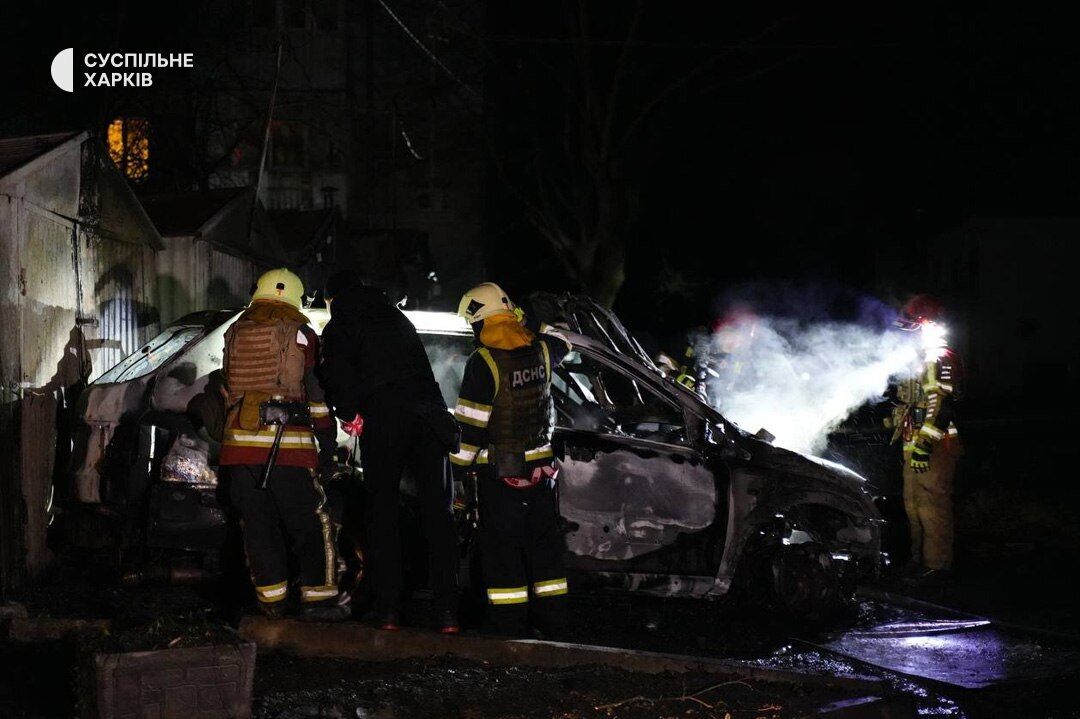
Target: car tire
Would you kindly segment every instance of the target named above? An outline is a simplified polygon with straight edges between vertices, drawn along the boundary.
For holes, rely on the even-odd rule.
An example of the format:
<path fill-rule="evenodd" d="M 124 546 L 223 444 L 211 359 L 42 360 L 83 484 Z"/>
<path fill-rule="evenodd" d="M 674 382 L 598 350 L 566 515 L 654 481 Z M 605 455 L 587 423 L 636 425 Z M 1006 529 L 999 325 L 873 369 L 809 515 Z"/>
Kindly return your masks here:
<path fill-rule="evenodd" d="M 815 627 L 839 621 L 853 612 L 855 606 L 854 589 L 854 573 L 845 561 L 837 559 L 821 544 L 816 541 L 787 546 L 781 542 L 777 533 L 763 531 L 743 554 L 733 589 L 733 598 L 739 610 L 755 615 L 767 623 Z"/>
<path fill-rule="evenodd" d="M 800 625 L 819 626 L 838 621 L 851 612 L 855 606 L 854 587 L 847 561 L 835 558 L 831 552 L 820 544 L 811 542 L 776 548 L 768 565 L 768 581 L 772 607 L 784 618 Z"/>

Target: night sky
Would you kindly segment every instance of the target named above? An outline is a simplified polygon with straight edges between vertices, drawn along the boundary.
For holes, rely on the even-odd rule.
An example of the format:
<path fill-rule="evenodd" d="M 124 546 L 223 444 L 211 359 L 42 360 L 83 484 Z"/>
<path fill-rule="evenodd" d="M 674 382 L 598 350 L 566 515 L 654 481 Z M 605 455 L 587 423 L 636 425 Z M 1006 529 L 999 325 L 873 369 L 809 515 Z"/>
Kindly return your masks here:
<path fill-rule="evenodd" d="M 1074 214 L 1077 194 L 1077 51 L 1063 24 L 1027 12 L 891 9 L 813 9 L 784 14 L 743 14 L 744 8 L 711 14 L 658 4 L 647 7 L 635 75 L 643 88 L 652 88 L 719 57 L 652 113 L 636 160 L 645 178 L 640 223 L 633 240 L 628 281 L 617 306 L 631 322 L 656 314 L 698 323 L 715 310 L 715 300 L 736 286 L 770 281 L 834 285 L 887 295 L 905 283 L 871 264 L 880 245 L 929 239 L 973 214 Z M 526 68 L 531 53 L 565 54 L 565 47 L 524 42 L 505 51 L 517 54 Z M 610 37 L 624 38 L 628 3 L 616 3 L 608 17 Z M 512 32 L 528 36 L 530 20 Z M 518 17 L 497 19 L 513 27 Z"/>

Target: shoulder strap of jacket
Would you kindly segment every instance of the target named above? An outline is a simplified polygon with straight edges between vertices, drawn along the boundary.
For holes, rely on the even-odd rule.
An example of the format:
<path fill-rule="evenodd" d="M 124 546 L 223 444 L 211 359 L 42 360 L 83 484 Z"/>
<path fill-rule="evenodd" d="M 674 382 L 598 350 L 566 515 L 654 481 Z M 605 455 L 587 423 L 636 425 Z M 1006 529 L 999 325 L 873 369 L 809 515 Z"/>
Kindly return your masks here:
<path fill-rule="evenodd" d="M 551 362 L 550 351 L 547 343 L 543 341 L 538 342 L 542 351 L 545 367 L 545 380 L 549 385 L 551 382 Z"/>
<path fill-rule="evenodd" d="M 498 367 L 495 360 L 490 351 L 487 347 L 480 347 L 477 352 L 485 362 L 492 374 L 494 383 L 494 391 L 493 396 L 498 394 L 500 382 L 500 375 Z"/>

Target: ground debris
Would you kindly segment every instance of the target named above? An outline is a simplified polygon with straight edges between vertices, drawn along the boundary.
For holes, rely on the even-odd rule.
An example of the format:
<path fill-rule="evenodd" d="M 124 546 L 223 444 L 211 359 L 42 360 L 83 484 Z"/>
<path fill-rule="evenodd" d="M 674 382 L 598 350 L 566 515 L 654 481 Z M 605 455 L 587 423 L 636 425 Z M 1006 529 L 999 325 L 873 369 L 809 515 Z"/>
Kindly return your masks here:
<path fill-rule="evenodd" d="M 462 660 L 447 658 L 376 663 L 347 660 L 305 659 L 273 654 L 260 656 L 256 680 L 254 717 L 261 719 L 316 716 L 445 717 L 497 719 L 654 719 L 660 716 L 747 719 L 810 715 L 816 707 L 846 696 L 844 691 L 829 687 L 786 686 L 773 683 L 756 687 L 741 679 L 704 674 L 682 675 L 676 674 L 646 675 L 600 666 L 548 669 L 517 667 L 485 667 Z"/>
<path fill-rule="evenodd" d="M 241 641 L 235 631 L 216 618 L 212 611 L 196 610 L 190 612 L 163 616 L 150 622 L 118 627 L 87 643 L 84 648 L 92 652 L 109 653 L 132 652 L 194 647 L 221 644 L 234 644 Z"/>

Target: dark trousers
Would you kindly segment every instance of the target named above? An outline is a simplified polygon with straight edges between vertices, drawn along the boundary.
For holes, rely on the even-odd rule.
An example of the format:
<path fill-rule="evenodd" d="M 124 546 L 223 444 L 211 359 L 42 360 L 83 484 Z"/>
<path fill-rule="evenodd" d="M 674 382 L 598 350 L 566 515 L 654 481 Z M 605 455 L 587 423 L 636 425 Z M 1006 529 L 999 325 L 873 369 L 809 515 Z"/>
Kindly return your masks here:
<path fill-rule="evenodd" d="M 220 468 L 222 478 L 241 517 L 245 552 L 259 600 L 265 603 L 283 601 L 287 593 L 288 571 L 288 540 L 299 564 L 302 599 L 306 601 L 329 601 L 336 599 L 336 563 L 330 518 L 325 510 L 325 496 L 313 473 L 307 468 L 280 466 L 274 468 L 267 490 L 256 489 L 256 484 L 263 472 L 263 466 L 247 465 L 225 465 Z"/>
<path fill-rule="evenodd" d="M 511 488 L 495 477 L 493 472 L 479 478 L 480 530 L 482 565 L 488 600 L 491 623 L 497 632 L 520 637 L 527 632 L 529 621 L 547 637 L 557 638 L 565 634 L 567 583 L 563 564 L 564 540 L 559 528 L 554 480 L 546 479 L 527 489 Z"/>
<path fill-rule="evenodd" d="M 401 480 L 406 469 L 416 484 L 424 533 L 427 541 L 430 587 L 433 591 L 436 611 L 456 610 L 459 553 L 452 512 L 453 488 L 445 443 L 439 440 L 428 420 L 409 406 L 373 407 L 366 410 L 364 429 L 360 442 L 366 504 L 366 531 L 367 557 L 373 583 L 375 610 L 382 614 L 398 611 L 402 592 L 402 554 L 399 521 Z"/>

